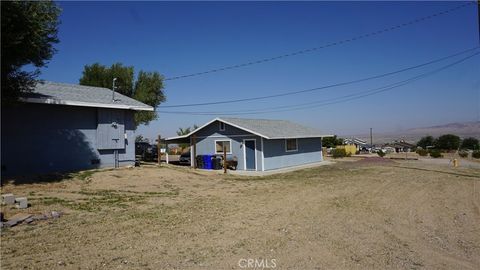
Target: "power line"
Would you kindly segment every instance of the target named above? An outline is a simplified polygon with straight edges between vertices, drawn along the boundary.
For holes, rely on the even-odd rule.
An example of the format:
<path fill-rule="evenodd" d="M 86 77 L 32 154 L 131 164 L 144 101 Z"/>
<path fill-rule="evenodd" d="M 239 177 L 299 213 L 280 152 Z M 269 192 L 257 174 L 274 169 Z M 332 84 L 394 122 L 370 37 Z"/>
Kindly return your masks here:
<path fill-rule="evenodd" d="M 388 91 L 408 84 L 439 72 L 454 66 L 480 54 L 480 51 L 475 53 L 454 62 L 441 67 L 429 72 L 424 73 L 405 80 L 377 88 L 357 93 L 334 98 L 299 104 L 293 105 L 288 105 L 268 108 L 263 110 L 247 110 L 235 112 L 196 112 L 174 111 L 159 111 L 160 113 L 175 114 L 200 115 L 237 115 L 256 114 L 291 111 L 307 109 L 340 103 L 357 99 Z M 279 108 L 285 108 L 280 110 L 270 110 L 273 109 L 277 109 Z"/>
<path fill-rule="evenodd" d="M 479 46 L 459 52 L 423 63 L 394 71 L 368 77 L 354 80 L 327 85 L 319 87 L 301 90 L 263 96 L 259 96 L 255 97 L 238 99 L 226 100 L 213 102 L 195 103 L 186 104 L 168 105 L 164 106 L 160 104 L 160 108 L 169 108 L 188 107 L 199 106 L 214 105 L 234 103 L 261 100 L 280 97 L 322 90 L 326 89 L 358 83 L 371 80 L 389 76 L 414 69 L 422 67 L 446 60 L 475 50 L 479 48 Z"/>
<path fill-rule="evenodd" d="M 301 50 L 294 52 L 268 58 L 265 58 L 253 61 L 240 64 L 232 65 L 200 72 L 166 78 L 164 80 L 175 80 L 218 72 L 228 70 L 259 64 L 297 55 L 313 52 L 318 50 L 343 44 L 374 36 L 388 32 L 400 29 L 411 25 L 429 20 L 439 16 L 445 15 L 458 10 L 474 3 L 475 2 L 470 2 L 439 12 L 427 16 L 416 18 L 416 19 L 379 30 L 356 36 L 348 39 L 344 39 L 339 41 L 328 43 L 324 45 Z"/>

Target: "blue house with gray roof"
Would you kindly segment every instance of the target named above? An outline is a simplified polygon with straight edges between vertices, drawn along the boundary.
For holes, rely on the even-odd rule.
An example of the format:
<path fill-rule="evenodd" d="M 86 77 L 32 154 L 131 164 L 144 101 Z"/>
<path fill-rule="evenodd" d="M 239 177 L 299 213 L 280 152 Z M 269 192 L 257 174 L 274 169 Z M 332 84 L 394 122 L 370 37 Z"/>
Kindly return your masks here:
<path fill-rule="evenodd" d="M 7 107 L 2 107 L 1 136 L 1 164 L 3 176 L 12 176 L 71 171 L 86 169 L 134 165 L 135 159 L 135 134 L 134 111 L 154 111 L 152 107 L 106 88 L 95 87 L 49 82 L 36 84 L 34 91 L 23 96 L 19 105 Z"/>
<path fill-rule="evenodd" d="M 315 129 L 287 121 L 281 120 L 226 118 L 222 117 L 213 119 L 204 125 L 186 135 L 174 137 L 165 140 L 170 143 L 189 143 L 191 147 L 191 161 L 194 155 L 223 155 L 223 147 L 226 147 L 227 159 L 237 159 L 238 163 L 237 169 L 244 170 L 264 171 L 289 167 L 323 161 L 321 139 L 328 136 Z"/>

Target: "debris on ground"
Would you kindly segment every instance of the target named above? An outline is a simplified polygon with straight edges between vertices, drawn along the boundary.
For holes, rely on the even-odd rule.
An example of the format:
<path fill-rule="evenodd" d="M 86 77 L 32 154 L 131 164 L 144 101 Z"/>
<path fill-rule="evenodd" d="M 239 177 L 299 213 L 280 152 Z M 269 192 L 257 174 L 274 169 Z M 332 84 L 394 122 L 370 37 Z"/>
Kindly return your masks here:
<path fill-rule="evenodd" d="M 2 197 L 2 201 L 4 204 L 11 205 L 15 204 L 15 196 L 13 194 L 9 193 L 10 194 L 3 194 Z"/>
<path fill-rule="evenodd" d="M 24 209 L 28 208 L 28 201 L 26 197 L 15 197 L 14 194 L 9 193 L 7 194 L 3 194 L 2 197 L 2 204 L 8 205 L 12 205 L 16 204 L 15 206 L 20 209 Z"/>
<path fill-rule="evenodd" d="M 17 225 L 17 224 L 21 223 L 25 220 L 31 217 L 32 215 L 30 214 L 20 213 L 11 217 L 8 221 L 4 223 L 4 226 L 8 227 L 12 227 Z"/>
<path fill-rule="evenodd" d="M 60 218 L 63 214 L 62 212 L 58 211 L 52 211 L 48 213 L 36 215 L 23 213 L 19 213 L 15 215 L 10 218 L 5 222 L 0 222 L 0 227 L 12 227 L 21 224 L 30 224 L 35 221 L 39 221 L 43 220 L 54 219 Z"/>
<path fill-rule="evenodd" d="M 28 201 L 26 197 L 17 197 L 19 198 L 15 198 L 15 202 L 17 203 L 17 208 L 22 209 L 24 209 L 28 207 Z"/>

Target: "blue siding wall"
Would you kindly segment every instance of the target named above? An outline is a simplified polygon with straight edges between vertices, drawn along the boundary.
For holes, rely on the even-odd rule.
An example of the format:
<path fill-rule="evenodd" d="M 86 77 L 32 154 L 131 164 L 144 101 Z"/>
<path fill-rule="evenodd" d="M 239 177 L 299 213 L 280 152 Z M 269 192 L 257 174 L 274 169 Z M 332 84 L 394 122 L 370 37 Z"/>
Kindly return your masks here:
<path fill-rule="evenodd" d="M 265 170 L 269 170 L 293 166 L 311 163 L 318 162 L 323 160 L 321 138 L 305 138 L 301 139 L 298 139 L 298 151 L 292 152 L 285 152 L 285 139 L 279 139 L 269 140 L 265 139 L 263 140 L 264 148 L 264 158 Z"/>
<path fill-rule="evenodd" d="M 229 125 L 225 125 L 225 130 L 220 132 L 218 121 L 215 121 L 201 130 L 196 134 L 197 138 L 196 155 L 211 155 L 215 154 L 215 140 L 231 140 L 231 154 L 226 155 L 228 159 L 235 157 L 237 157 L 239 170 L 244 170 L 244 152 L 243 139 L 256 139 L 256 166 L 258 171 L 262 171 L 261 154 L 261 138 L 257 136 L 237 128 Z"/>
<path fill-rule="evenodd" d="M 78 170 L 102 167 L 109 167 L 114 165 L 113 150 L 97 150 L 97 119 L 98 115 L 97 108 L 55 105 L 33 104 L 23 104 L 13 108 L 2 108 L 1 139 L 1 149 L 2 175 L 8 176 L 37 174 Z M 135 157 L 134 150 L 134 120 L 132 111 L 119 110 L 125 115 L 125 131 L 128 139 L 121 138 L 125 141 L 125 148 L 119 150 L 120 165 L 133 165 Z M 91 164 L 95 160 L 99 160 L 99 164 Z"/>

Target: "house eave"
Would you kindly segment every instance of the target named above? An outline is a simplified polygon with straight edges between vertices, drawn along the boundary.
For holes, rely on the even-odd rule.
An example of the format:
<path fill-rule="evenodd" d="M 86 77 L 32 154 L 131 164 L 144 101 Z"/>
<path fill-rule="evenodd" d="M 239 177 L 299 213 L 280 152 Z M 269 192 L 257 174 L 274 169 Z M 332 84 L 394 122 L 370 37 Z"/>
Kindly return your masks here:
<path fill-rule="evenodd" d="M 314 135 L 310 136 L 297 136 L 281 137 L 277 137 L 265 138 L 268 139 L 295 139 L 312 138 L 321 138 L 328 137 L 332 137 L 335 135 Z"/>
<path fill-rule="evenodd" d="M 108 104 L 104 103 L 84 102 L 79 101 L 61 100 L 49 98 L 20 98 L 21 101 L 29 103 L 45 104 L 62 105 L 72 106 L 91 107 L 105 108 L 120 109 L 128 110 L 143 111 L 154 111 L 154 108 L 150 106 L 137 106 L 121 104 Z"/>

